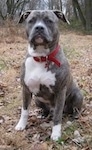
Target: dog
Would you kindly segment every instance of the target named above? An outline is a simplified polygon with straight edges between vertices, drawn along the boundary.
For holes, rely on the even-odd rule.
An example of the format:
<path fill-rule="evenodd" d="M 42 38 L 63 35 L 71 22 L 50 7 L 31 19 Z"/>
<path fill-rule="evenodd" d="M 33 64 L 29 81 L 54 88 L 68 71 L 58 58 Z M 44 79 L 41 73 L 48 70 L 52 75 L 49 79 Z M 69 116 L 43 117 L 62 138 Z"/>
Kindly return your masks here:
<path fill-rule="evenodd" d="M 69 23 L 69 22 L 65 16 L 61 11 L 55 10 L 29 10 L 22 14 L 20 18 L 19 23 L 26 21 L 26 30 L 28 42 L 28 51 L 25 59 L 22 66 L 22 70 L 21 81 L 23 89 L 23 104 L 21 112 L 21 116 L 19 121 L 15 128 L 17 130 L 24 130 L 27 124 L 29 107 L 32 98 L 32 94 L 36 95 L 35 96 L 35 99 L 37 106 L 41 107 L 43 111 L 43 113 L 46 117 L 53 109 L 53 125 L 52 129 L 51 138 L 52 140 L 57 141 L 61 136 L 61 131 L 62 117 L 63 113 L 70 114 L 74 117 L 72 118 L 77 118 L 81 109 L 83 101 L 83 97 L 81 93 L 79 88 L 76 85 L 73 80 L 70 69 L 69 64 L 64 54 L 64 53 L 59 44 L 59 35 L 60 35 L 58 27 L 58 23 L 59 19 L 63 21 L 64 22 Z"/>

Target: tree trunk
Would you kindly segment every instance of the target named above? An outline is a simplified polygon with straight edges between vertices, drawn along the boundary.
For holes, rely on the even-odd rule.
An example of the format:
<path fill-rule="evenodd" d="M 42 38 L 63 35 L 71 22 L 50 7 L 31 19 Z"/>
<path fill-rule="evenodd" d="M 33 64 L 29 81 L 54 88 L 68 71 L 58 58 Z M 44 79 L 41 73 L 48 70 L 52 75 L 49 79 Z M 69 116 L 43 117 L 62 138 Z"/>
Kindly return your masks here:
<path fill-rule="evenodd" d="M 72 0 L 73 9 L 75 17 L 75 19 L 79 20 L 78 19 L 78 16 L 77 11 L 74 0 Z"/>
<path fill-rule="evenodd" d="M 87 31 L 91 30 L 91 26 L 92 28 L 91 23 L 92 19 L 91 21 L 92 14 L 91 10 L 92 8 L 91 4 L 92 6 L 92 1 L 90 0 L 85 0 L 85 4 L 86 18 L 86 30 L 89 30 Z"/>
<path fill-rule="evenodd" d="M 60 9 L 62 12 L 62 0 L 59 1 L 60 5 Z"/>
<path fill-rule="evenodd" d="M 79 4 L 78 1 L 79 0 L 73 0 L 74 4 L 78 11 L 79 15 L 80 18 L 84 27 L 86 27 L 86 21 L 83 14 Z M 88 0 L 86 0 L 86 1 L 87 1 Z"/>

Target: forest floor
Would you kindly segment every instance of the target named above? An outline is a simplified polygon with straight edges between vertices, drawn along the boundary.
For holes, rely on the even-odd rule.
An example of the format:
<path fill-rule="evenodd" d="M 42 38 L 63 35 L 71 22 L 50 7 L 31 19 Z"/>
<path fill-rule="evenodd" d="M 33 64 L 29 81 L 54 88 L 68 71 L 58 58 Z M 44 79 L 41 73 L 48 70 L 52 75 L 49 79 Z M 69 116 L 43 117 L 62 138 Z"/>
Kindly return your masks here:
<path fill-rule="evenodd" d="M 48 118 L 44 119 L 40 119 L 39 114 L 39 109 L 35 107 L 35 105 L 32 101 L 28 122 L 27 128 L 23 131 L 19 132 L 15 131 L 14 128 L 18 121 L 20 116 L 20 112 L 22 103 L 22 98 L 20 80 L 20 67 L 25 56 L 27 48 L 27 41 L 25 37 L 24 30 L 20 27 L 15 27 L 9 25 L 5 27 L 0 27 L 0 150 L 92 150 L 92 35 L 85 35 L 81 33 L 72 31 L 66 30 L 61 31 L 60 42 L 61 46 L 64 50 L 70 64 L 72 73 L 75 81 L 79 86 L 84 96 L 84 102 L 81 115 L 79 119 L 72 121 L 67 118 L 63 118 L 62 131 L 62 138 L 55 142 L 51 141 L 50 138 L 51 131 L 52 121 L 48 121 Z"/>

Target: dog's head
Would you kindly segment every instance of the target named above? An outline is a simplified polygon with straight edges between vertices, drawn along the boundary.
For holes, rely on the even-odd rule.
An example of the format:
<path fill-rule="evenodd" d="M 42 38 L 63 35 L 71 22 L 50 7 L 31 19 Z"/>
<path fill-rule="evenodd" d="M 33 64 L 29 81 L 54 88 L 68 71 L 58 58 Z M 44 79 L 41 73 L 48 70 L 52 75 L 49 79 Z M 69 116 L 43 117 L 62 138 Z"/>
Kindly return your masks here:
<path fill-rule="evenodd" d="M 55 47 L 58 43 L 59 37 L 59 32 L 57 22 L 58 24 L 58 18 L 62 20 L 63 21 L 68 23 L 68 21 L 63 13 L 60 11 L 54 10 L 56 11 L 50 10 L 32 10 L 34 11 L 29 10 L 27 11 L 21 15 L 19 22 L 20 23 L 22 23 L 25 19 L 26 21 L 26 29 L 28 40 L 31 46 L 35 47 L 36 50 L 38 46 L 42 46 L 46 49 L 51 49 Z"/>

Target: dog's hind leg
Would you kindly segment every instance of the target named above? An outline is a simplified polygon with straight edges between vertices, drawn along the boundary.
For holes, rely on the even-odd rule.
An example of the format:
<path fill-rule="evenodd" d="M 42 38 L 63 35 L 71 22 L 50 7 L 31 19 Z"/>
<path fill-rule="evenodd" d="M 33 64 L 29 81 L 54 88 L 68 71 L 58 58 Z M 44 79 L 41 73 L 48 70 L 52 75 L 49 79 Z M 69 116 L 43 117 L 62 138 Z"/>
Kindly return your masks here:
<path fill-rule="evenodd" d="M 79 89 L 76 89 L 76 90 L 73 95 L 72 100 L 73 98 L 73 105 L 72 103 L 73 107 L 72 105 L 73 109 L 73 118 L 76 119 L 79 117 L 81 110 L 83 102 L 83 97 Z"/>
<path fill-rule="evenodd" d="M 25 129 L 26 125 L 27 125 L 28 115 L 29 111 L 28 110 L 29 108 L 28 107 L 32 98 L 32 93 L 30 93 L 29 89 L 25 86 L 23 86 L 23 104 L 21 112 L 21 116 L 19 121 L 15 128 L 15 130 L 21 130 Z"/>
<path fill-rule="evenodd" d="M 83 101 L 83 97 L 79 89 L 76 87 L 69 96 L 66 100 L 64 108 L 64 113 L 65 115 L 69 115 L 73 118 L 71 119 L 78 119 L 81 111 Z"/>

